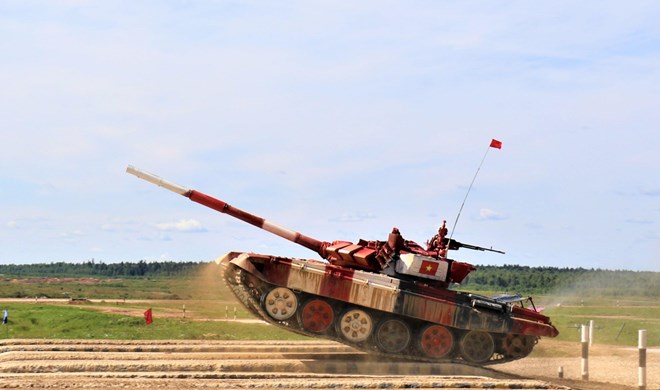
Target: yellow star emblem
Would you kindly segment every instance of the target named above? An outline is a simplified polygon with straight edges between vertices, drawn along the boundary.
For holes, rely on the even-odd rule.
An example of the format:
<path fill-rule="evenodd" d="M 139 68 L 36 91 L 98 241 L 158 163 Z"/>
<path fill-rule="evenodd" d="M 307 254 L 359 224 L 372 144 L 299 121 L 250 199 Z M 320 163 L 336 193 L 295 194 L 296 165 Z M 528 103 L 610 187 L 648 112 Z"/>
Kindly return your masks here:
<path fill-rule="evenodd" d="M 426 271 L 429 272 L 431 272 L 433 268 L 432 265 L 427 265 L 426 267 Z"/>

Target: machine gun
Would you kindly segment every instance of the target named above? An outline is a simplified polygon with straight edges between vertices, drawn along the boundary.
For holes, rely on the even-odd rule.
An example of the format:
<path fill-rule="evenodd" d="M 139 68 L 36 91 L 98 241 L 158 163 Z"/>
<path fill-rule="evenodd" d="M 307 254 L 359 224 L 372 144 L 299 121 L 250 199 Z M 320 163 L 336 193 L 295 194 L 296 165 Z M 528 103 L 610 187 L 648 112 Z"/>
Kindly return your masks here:
<path fill-rule="evenodd" d="M 448 249 L 453 250 L 457 250 L 463 248 L 474 250 L 483 251 L 488 251 L 502 254 L 506 254 L 504 251 L 498 250 L 492 248 L 486 248 L 468 244 L 461 243 L 453 239 L 443 238 L 443 242 Z"/>

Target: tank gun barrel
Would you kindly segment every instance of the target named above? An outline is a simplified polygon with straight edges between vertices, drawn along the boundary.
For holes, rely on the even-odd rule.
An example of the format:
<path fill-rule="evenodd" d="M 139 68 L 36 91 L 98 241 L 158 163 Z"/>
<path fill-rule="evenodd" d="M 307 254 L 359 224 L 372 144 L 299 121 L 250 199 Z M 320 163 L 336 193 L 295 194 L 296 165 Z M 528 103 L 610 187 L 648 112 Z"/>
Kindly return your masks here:
<path fill-rule="evenodd" d="M 131 165 L 128 165 L 126 172 L 151 183 L 164 188 L 188 198 L 192 201 L 233 217 L 262 229 L 305 247 L 314 251 L 325 258 L 325 249 L 330 243 L 320 241 L 310 237 L 273 223 L 265 219 L 232 206 L 225 202 L 195 190 L 182 186 L 153 174 L 137 168 Z"/>

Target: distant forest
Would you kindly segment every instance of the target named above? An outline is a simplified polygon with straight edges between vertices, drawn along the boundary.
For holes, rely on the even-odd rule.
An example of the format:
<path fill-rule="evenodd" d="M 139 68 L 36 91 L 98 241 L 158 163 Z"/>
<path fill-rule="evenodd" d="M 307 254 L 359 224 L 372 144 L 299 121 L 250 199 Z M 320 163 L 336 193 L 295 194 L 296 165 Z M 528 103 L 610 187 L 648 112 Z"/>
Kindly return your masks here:
<path fill-rule="evenodd" d="M 203 262 L 149 262 L 142 260 L 136 263 L 132 262 L 110 263 L 92 261 L 80 263 L 68 263 L 64 262 L 9 265 L 0 265 L 0 276 L 9 277 L 107 277 L 115 278 L 120 277 L 147 277 L 184 276 L 196 271 L 202 266 L 209 263 Z"/>
<path fill-rule="evenodd" d="M 578 292 L 585 295 L 622 296 L 660 297 L 660 272 L 652 272 L 574 268 L 536 267 L 513 265 L 504 265 L 502 266 L 477 266 L 477 270 L 470 274 L 467 283 L 462 283 L 462 288 L 467 289 L 497 291 L 505 291 L 519 293 L 552 294 L 559 294 L 571 292 Z"/>
<path fill-rule="evenodd" d="M 660 272 L 646 272 L 573 268 L 535 267 L 512 265 L 501 266 L 479 266 L 459 288 L 466 290 L 510 292 L 508 293 L 561 294 L 567 292 L 578 292 L 585 295 L 660 297 Z M 71 277 L 146 278 L 186 276 L 195 274 L 208 262 L 154 262 L 140 261 L 136 263 L 127 262 L 111 263 L 89 261 L 81 263 L 68 263 L 64 262 L 14 265 L 0 265 L 0 278 L 21 277 Z"/>

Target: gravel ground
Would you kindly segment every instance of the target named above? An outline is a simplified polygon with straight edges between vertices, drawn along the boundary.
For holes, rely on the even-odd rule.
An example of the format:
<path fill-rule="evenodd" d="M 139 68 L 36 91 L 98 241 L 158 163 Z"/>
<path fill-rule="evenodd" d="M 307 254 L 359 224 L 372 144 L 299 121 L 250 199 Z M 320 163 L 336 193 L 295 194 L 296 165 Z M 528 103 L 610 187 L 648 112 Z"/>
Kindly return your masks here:
<path fill-rule="evenodd" d="M 590 352 L 590 382 L 580 381 L 580 358 L 552 357 L 533 357 L 484 369 L 458 365 L 375 361 L 368 356 L 342 345 L 324 341 L 308 342 L 277 342 L 136 341 L 55 340 L 2 340 L 0 344 L 0 388 L 169 388 L 186 389 L 209 388 L 289 388 L 293 389 L 316 388 L 498 388 L 605 389 L 620 390 L 637 388 L 637 350 L 594 346 Z M 648 350 L 648 390 L 660 390 L 660 350 Z M 579 355 L 579 345 L 555 342 L 551 345 L 554 351 L 562 355 Z M 557 369 L 561 365 L 564 370 L 564 381 L 557 380 Z"/>
<path fill-rule="evenodd" d="M 550 379 L 557 382 L 559 366 L 563 367 L 564 378 L 570 380 L 561 383 L 571 383 L 578 388 L 589 388 L 581 379 L 581 344 L 542 340 L 545 350 L 557 354 L 576 357 L 531 357 L 497 366 L 497 370 L 509 373 L 521 373 L 526 377 Z M 593 382 L 599 382 L 608 384 L 598 388 L 608 389 L 615 385 L 623 386 L 622 388 L 637 389 L 638 375 L 639 351 L 634 348 L 625 348 L 610 346 L 594 345 L 590 348 L 588 361 L 589 371 L 589 380 Z M 647 390 L 660 390 L 660 348 L 647 349 Z"/>

